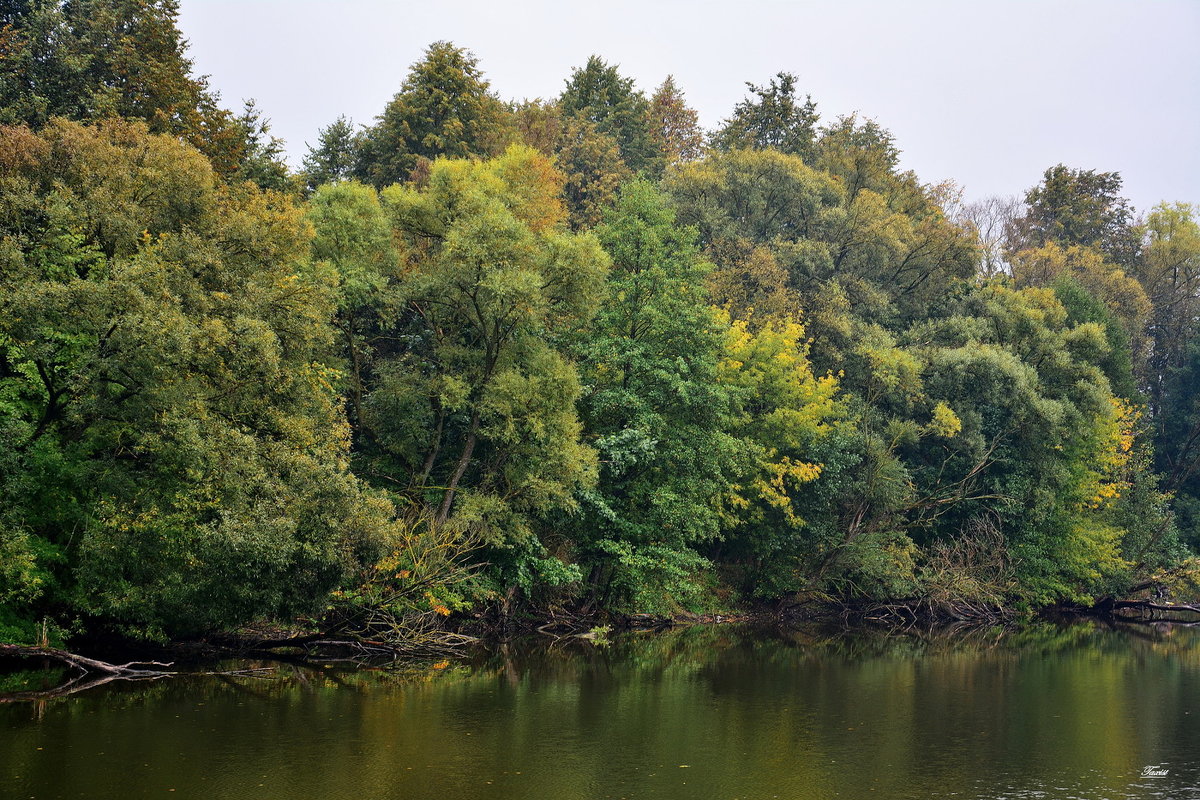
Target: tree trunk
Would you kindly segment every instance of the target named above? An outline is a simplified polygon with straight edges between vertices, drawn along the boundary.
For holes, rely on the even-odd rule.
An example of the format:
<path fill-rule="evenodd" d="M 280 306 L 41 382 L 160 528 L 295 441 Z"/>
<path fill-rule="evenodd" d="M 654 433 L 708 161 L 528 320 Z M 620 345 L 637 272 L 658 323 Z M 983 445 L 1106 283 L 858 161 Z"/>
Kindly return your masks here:
<path fill-rule="evenodd" d="M 469 465 L 477 439 L 477 433 L 480 422 L 480 411 L 476 408 L 473 412 L 467 437 L 464 444 L 463 450 L 455 470 L 447 486 L 446 492 L 437 519 L 437 523 L 444 523 L 448 517 L 452 506 L 457 487 Z"/>
<path fill-rule="evenodd" d="M 444 424 L 446 413 L 439 400 L 435 397 L 434 402 L 438 410 L 438 415 L 431 448 L 424 463 L 417 482 L 419 488 L 425 487 L 432 472 L 441 448 Z"/>

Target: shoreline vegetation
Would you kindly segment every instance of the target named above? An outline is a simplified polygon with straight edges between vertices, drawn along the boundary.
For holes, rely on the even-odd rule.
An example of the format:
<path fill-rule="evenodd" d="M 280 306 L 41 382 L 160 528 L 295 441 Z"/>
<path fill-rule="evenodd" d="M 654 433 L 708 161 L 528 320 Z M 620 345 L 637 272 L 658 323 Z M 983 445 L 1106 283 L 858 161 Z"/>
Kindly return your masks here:
<path fill-rule="evenodd" d="M 898 627 L 937 623 L 1006 624 L 1059 608 L 1142 621 L 1191 623 L 1200 584 L 1200 217 L 1192 205 L 1166 202 L 1140 213 L 1123 198 L 1119 173 L 1051 166 L 1025 196 L 966 203 L 954 183 L 928 184 L 899 167 L 899 145 L 877 121 L 852 116 L 826 120 L 788 72 L 753 85 L 717 129 L 704 132 L 672 77 L 648 95 L 597 55 L 570 73 L 558 98 L 502 101 L 468 49 L 434 42 L 371 125 L 337 118 L 295 172 L 254 102 L 233 114 L 191 69 L 172 0 L 35 0 L 0 15 L 0 643 L 0 655 L 34 655 L 109 678 L 154 678 L 167 664 L 90 665 L 73 651 L 120 643 L 207 642 L 230 652 L 338 652 L 341 659 L 448 655 L 519 628 L 542 636 L 603 637 L 603 627 L 830 616 Z M 259 636 L 245 626 L 260 620 L 299 620 L 300 631 Z"/>
<path fill-rule="evenodd" d="M 1032 624 L 1079 624 L 1087 619 L 1108 627 L 1132 630 L 1144 625 L 1161 631 L 1172 626 L 1200 626 L 1200 606 L 1139 600 L 1108 602 L 1090 608 L 1064 607 L 1050 609 L 1019 624 L 1011 612 L 956 606 L 938 609 L 923 599 L 838 603 L 826 599 L 788 606 L 762 606 L 717 613 L 665 616 L 649 614 L 605 615 L 590 618 L 558 617 L 509 621 L 501 627 L 478 619 L 466 627 L 475 635 L 446 631 L 422 640 L 376 641 L 324 632 L 306 632 L 265 625 L 191 640 L 161 643 L 101 641 L 93 644 L 103 652 L 147 657 L 119 664 L 49 646 L 0 644 L 0 676 L 14 667 L 37 665 L 46 674 L 56 665 L 61 670 L 59 682 L 46 688 L 0 691 L 0 704 L 55 700 L 119 681 L 153 681 L 177 677 L 272 678 L 281 667 L 405 672 L 429 663 L 435 671 L 472 656 L 476 651 L 540 640 L 553 647 L 572 642 L 607 648 L 610 636 L 637 632 L 654 635 L 692 626 L 735 626 L 794 631 L 839 629 L 844 633 L 866 633 L 933 640 L 1019 632 Z M 236 659 L 239 667 L 209 670 L 202 667 L 226 665 Z"/>

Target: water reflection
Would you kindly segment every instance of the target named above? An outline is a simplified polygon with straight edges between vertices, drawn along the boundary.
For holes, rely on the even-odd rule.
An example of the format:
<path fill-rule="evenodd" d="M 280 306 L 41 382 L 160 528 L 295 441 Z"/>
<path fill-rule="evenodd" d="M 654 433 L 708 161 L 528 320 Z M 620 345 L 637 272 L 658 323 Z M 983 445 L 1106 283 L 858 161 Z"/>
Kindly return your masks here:
<path fill-rule="evenodd" d="M 288 670 L 272 678 L 185 679 L 109 687 L 33 709 L 29 705 L 0 707 L 0 787 L 13 786 L 13 797 L 394 798 L 894 798 L 1099 798 L 1200 796 L 1200 729 L 1200 639 L 1193 629 L 1117 631 L 1094 625 L 1042 626 L 1009 634 L 995 630 L 897 637 L 825 631 L 762 631 L 715 627 L 617 637 L 605 650 L 569 639 L 499 647 L 464 667 L 432 665 L 400 677 L 380 672 Z M 1162 777 L 1140 777 L 1149 764 L 1169 771 Z"/>

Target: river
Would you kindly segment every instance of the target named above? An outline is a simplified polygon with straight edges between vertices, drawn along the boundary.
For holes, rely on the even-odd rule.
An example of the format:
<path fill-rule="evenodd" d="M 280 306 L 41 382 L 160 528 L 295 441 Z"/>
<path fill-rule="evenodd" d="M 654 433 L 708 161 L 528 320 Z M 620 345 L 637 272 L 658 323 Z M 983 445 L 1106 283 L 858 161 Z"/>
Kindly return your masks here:
<path fill-rule="evenodd" d="M 289 798 L 444 800 L 619 798 L 723 799 L 926 798 L 1200 798 L 1200 630 L 1181 627 L 1112 629 L 1096 623 L 1046 624 L 1021 630 L 881 635 L 865 631 L 771 630 L 718 626 L 613 636 L 609 646 L 541 637 L 479 653 L 466 664 L 430 663 L 394 672 L 284 666 L 263 677 L 180 677 L 151 682 L 115 683 L 57 700 L 0 704 L 0 798 Z M 26 688 L 30 675 L 7 675 L 7 688 Z"/>

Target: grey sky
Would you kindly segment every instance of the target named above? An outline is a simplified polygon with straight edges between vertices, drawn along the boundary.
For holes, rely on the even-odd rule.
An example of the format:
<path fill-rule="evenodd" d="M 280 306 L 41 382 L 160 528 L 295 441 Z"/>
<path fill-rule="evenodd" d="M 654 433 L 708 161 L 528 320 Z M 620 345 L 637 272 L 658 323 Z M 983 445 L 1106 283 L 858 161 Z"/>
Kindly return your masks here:
<path fill-rule="evenodd" d="M 745 81 L 764 83 L 779 70 L 793 72 L 827 119 L 857 110 L 894 132 L 906 165 L 928 183 L 950 177 L 965 187 L 970 198 L 1024 192 L 1053 164 L 1122 173 L 1126 194 L 1141 212 L 1161 200 L 1200 202 L 1200 2 L 1196 0 L 1064 0 L 1016 2 L 934 1 L 785 2 L 781 0 L 655 0 L 499 2 L 495 0 L 341 0 L 182 0 L 180 23 L 199 72 L 208 74 L 229 107 L 254 96 L 297 163 L 320 129 L 342 113 L 367 124 L 381 111 L 428 44 L 444 38 L 474 51 L 493 87 L 504 98 L 555 96 L 569 73 L 593 52 L 616 64 L 649 93 L 671 72 L 707 128 L 716 125 L 745 93 Z"/>

